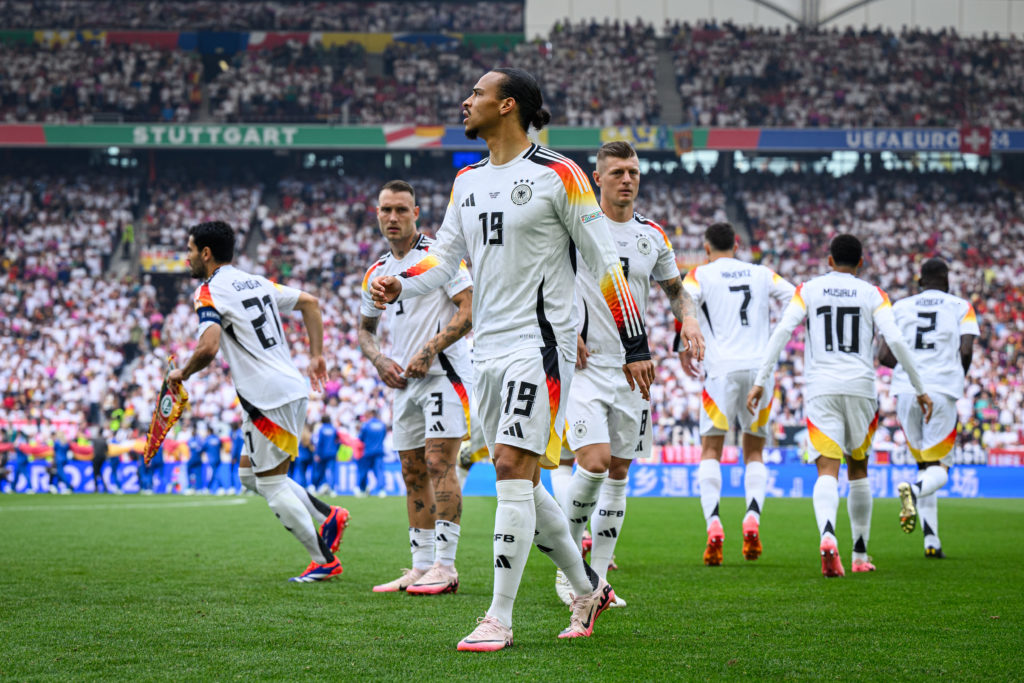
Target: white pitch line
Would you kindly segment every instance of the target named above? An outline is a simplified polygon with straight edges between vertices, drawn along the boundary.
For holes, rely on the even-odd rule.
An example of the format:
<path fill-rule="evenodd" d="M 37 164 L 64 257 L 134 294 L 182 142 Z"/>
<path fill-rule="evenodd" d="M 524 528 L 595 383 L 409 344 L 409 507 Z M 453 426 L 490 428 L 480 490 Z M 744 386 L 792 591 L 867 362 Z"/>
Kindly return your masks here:
<path fill-rule="evenodd" d="M 237 499 L 218 501 L 187 501 L 163 503 L 137 503 L 115 504 L 81 505 L 36 505 L 14 506 L 0 506 L 0 512 L 36 511 L 45 510 L 49 512 L 105 510 L 146 509 L 185 508 L 243 505 L 247 503 L 247 499 L 242 498 Z"/>

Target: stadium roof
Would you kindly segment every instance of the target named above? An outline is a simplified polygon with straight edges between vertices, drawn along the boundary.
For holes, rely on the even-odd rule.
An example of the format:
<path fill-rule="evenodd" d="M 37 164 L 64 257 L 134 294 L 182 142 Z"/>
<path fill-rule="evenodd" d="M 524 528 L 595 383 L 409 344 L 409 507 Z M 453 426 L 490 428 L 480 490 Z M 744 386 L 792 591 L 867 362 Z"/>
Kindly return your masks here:
<path fill-rule="evenodd" d="M 877 0 L 750 0 L 756 4 L 772 9 L 793 21 L 804 26 L 813 27 L 820 26 L 834 20 L 847 13 Z"/>

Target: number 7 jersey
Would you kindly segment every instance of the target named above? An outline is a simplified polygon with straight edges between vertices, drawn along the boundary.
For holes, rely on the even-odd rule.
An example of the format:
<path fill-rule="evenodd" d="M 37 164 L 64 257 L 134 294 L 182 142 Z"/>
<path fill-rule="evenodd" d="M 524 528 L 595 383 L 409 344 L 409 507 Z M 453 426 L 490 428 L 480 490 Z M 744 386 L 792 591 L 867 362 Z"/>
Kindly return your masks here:
<path fill-rule="evenodd" d="M 199 337 L 212 325 L 221 325 L 221 350 L 230 367 L 231 376 L 239 398 L 261 409 L 271 409 L 308 396 L 309 392 L 307 381 L 294 365 L 283 329 L 280 314 L 294 309 L 301 292 L 295 289 L 275 284 L 263 277 L 247 273 L 229 265 L 222 265 L 195 290 L 194 307 L 199 319 Z"/>

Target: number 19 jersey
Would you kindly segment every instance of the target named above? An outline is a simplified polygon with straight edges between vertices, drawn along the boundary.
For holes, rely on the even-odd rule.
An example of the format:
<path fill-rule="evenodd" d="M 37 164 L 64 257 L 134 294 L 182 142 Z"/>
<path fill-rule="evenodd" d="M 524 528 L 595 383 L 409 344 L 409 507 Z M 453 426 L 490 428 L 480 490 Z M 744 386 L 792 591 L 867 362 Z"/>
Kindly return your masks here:
<path fill-rule="evenodd" d="M 294 365 L 283 329 L 280 313 L 290 311 L 295 307 L 301 291 L 272 283 L 264 277 L 247 273 L 229 265 L 222 265 L 195 290 L 194 307 L 199 319 L 199 337 L 212 325 L 221 325 L 221 350 L 230 367 L 231 376 L 239 398 L 260 409 L 271 409 L 308 396 L 309 391 L 307 381 Z"/>
<path fill-rule="evenodd" d="M 960 357 L 960 340 L 962 335 L 979 335 L 979 328 L 974 309 L 968 301 L 939 290 L 927 290 L 918 294 L 901 300 L 892 306 L 895 319 L 921 373 L 926 390 L 958 399 L 963 396 L 965 377 Z M 896 395 L 915 393 L 903 365 L 899 363 L 893 371 L 891 392 Z"/>
<path fill-rule="evenodd" d="M 708 342 L 705 354 L 704 365 L 708 378 L 716 378 L 736 371 L 756 369 L 759 365 L 759 354 L 766 344 L 770 334 L 770 319 L 769 300 L 774 299 L 782 304 L 790 301 L 795 290 L 794 286 L 765 266 L 751 264 L 729 257 L 723 257 L 690 270 L 684 280 L 684 286 L 700 312 L 698 316 L 702 334 Z"/>

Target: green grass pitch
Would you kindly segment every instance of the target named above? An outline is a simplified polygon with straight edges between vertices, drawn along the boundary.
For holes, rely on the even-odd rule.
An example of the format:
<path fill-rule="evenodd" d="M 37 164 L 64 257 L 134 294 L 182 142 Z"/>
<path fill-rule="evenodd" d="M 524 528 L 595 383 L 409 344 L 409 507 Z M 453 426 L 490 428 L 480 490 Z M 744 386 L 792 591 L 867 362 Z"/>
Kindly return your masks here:
<path fill-rule="evenodd" d="M 621 569 L 609 577 L 629 606 L 603 614 L 592 638 L 561 642 L 555 635 L 568 624 L 569 612 L 555 598 L 551 561 L 533 550 L 516 605 L 513 648 L 499 653 L 459 653 L 454 648 L 491 602 L 493 499 L 466 498 L 458 565 L 462 584 L 456 596 L 423 597 L 370 593 L 371 585 L 393 578 L 409 564 L 404 499 L 337 499 L 354 514 L 340 552 L 346 573 L 324 584 L 289 584 L 308 562 L 303 548 L 279 525 L 261 498 L 0 496 L 0 679 L 5 680 L 574 680 L 651 681 L 671 679 L 1021 680 L 1024 668 L 1024 500 L 941 500 L 940 521 L 946 561 L 924 560 L 920 532 L 908 537 L 898 529 L 896 499 L 876 500 L 870 549 L 879 571 L 830 580 L 821 577 L 811 500 L 768 500 L 762 526 L 765 554 L 755 563 L 740 556 L 742 500 L 724 499 L 725 564 L 717 569 L 702 566 L 704 526 L 697 499 L 632 499 L 617 556 Z M 839 516 L 840 550 L 849 573 L 849 526 L 844 505 Z"/>

